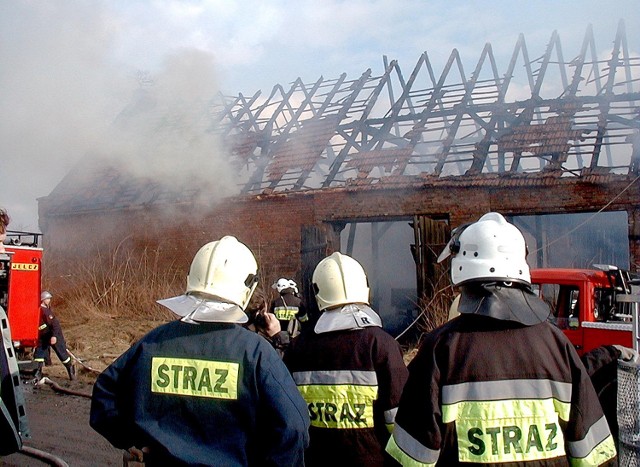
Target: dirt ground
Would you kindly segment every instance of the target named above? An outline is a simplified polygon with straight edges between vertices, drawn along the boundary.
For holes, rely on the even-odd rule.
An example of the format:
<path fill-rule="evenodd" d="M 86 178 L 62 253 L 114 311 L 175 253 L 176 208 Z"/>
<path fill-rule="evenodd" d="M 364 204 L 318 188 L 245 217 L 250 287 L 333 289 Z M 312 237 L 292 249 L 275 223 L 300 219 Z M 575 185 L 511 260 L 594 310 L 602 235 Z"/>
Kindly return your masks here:
<path fill-rule="evenodd" d="M 23 391 L 26 401 L 26 407 L 31 437 L 24 442 L 25 446 L 42 451 L 61 459 L 70 466 L 122 466 L 122 451 L 113 447 L 89 426 L 90 397 L 96 376 L 135 341 L 149 330 L 162 323 L 158 321 L 140 321 L 130 320 L 124 321 L 108 318 L 100 322 L 86 322 L 76 325 L 63 324 L 67 346 L 75 356 L 84 362 L 92 371 L 77 364 L 78 376 L 76 381 L 69 381 L 64 367 L 53 354 L 52 365 L 43 368 L 43 374 L 61 387 L 84 395 L 68 395 L 57 392 L 49 385 L 36 385 L 28 378 L 23 378 Z M 20 453 L 0 458 L 0 466 L 36 467 L 54 465 Z"/>
<path fill-rule="evenodd" d="M 112 446 L 89 426 L 90 398 L 73 395 L 64 395 L 55 391 L 49 386 L 36 386 L 28 382 L 23 388 L 31 437 L 25 440 L 24 445 L 57 457 L 71 466 L 122 466 L 122 452 Z M 7 466 L 37 467 L 56 464 L 48 463 L 21 453 L 0 457 L 0 465 Z M 70 382 L 60 377 L 49 377 L 63 388 L 67 388 L 91 395 L 92 384 L 84 382 Z"/>

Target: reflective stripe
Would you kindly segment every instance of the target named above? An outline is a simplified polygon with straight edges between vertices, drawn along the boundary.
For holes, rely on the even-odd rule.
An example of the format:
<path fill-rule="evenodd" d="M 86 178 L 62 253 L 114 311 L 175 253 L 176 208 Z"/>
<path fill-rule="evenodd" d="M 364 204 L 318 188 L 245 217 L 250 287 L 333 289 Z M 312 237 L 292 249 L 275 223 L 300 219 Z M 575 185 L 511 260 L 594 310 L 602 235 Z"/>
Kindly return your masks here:
<path fill-rule="evenodd" d="M 290 320 L 296 317 L 296 315 L 299 311 L 297 307 L 275 307 L 274 312 L 275 316 L 280 320 Z"/>
<path fill-rule="evenodd" d="M 543 400 L 520 400 L 476 401 L 462 402 L 455 404 L 442 406 L 442 417 L 444 423 L 450 423 L 464 418 L 479 419 L 523 418 L 556 416 L 562 420 L 568 420 L 571 407 L 570 403 L 562 403 L 553 399 L 545 399 Z"/>
<path fill-rule="evenodd" d="M 384 412 L 385 424 L 386 428 L 389 433 L 392 433 L 394 428 L 395 417 L 398 409 L 394 408 L 395 409 L 391 409 Z"/>
<path fill-rule="evenodd" d="M 434 466 L 439 458 L 440 450 L 434 450 L 425 446 L 415 439 L 400 426 L 396 424 L 393 433 L 388 442 L 386 450 L 390 455 L 404 466 Z"/>
<path fill-rule="evenodd" d="M 306 314 L 298 318 L 300 322 L 307 322 L 309 319 L 308 314 L 307 316 Z"/>
<path fill-rule="evenodd" d="M 572 387 L 570 383 L 560 382 L 546 379 L 516 380 L 485 381 L 464 383 L 444 386 L 442 390 L 443 408 L 443 421 L 446 423 L 454 421 L 460 417 L 459 413 L 466 402 L 498 401 L 518 401 L 522 404 L 513 413 L 508 406 L 503 407 L 499 405 L 486 405 L 487 409 L 481 414 L 474 415 L 492 418 L 534 416 L 542 408 L 537 405 L 541 400 L 548 400 L 553 402 L 553 407 L 544 407 L 547 413 L 555 411 L 561 420 L 568 421 L 570 416 Z M 526 400 L 532 401 L 531 409 L 527 409 Z M 491 413 L 497 409 L 499 413 Z"/>
<path fill-rule="evenodd" d="M 39 330 L 43 330 L 47 328 L 48 326 L 47 324 L 43 324 L 39 326 L 38 329 Z"/>
<path fill-rule="evenodd" d="M 394 408 L 384 412 L 385 423 L 389 424 L 393 424 L 395 420 L 395 418 L 398 408 Z"/>
<path fill-rule="evenodd" d="M 350 371 L 316 371 L 294 372 L 293 377 L 302 396 L 306 400 L 312 426 L 321 428 L 342 429 L 365 428 L 372 428 L 374 424 L 373 417 L 373 404 L 378 395 L 377 377 L 375 371 Z"/>
<path fill-rule="evenodd" d="M 443 404 L 451 404 L 462 401 L 484 401 L 506 399 L 544 399 L 551 398 L 570 403 L 572 392 L 572 384 L 546 379 L 521 379 L 517 380 L 507 380 L 472 382 L 443 386 L 442 391 Z"/>
<path fill-rule="evenodd" d="M 153 357 L 151 371 L 151 392 L 187 396 L 193 396 L 223 399 L 238 399 L 238 385 L 239 363 L 234 363 L 204 360 L 157 357 Z"/>
<path fill-rule="evenodd" d="M 592 425 L 584 438 L 578 441 L 572 441 L 568 443 L 568 453 L 572 460 L 572 464 L 583 465 L 599 465 L 605 461 L 615 456 L 616 452 L 614 442 L 606 419 L 604 416 Z"/>
<path fill-rule="evenodd" d="M 307 385 L 314 384 L 318 385 L 327 384 L 348 384 L 378 386 L 376 371 L 350 370 L 332 370 L 330 371 L 306 371 L 293 373 L 293 378 L 297 385 Z"/>

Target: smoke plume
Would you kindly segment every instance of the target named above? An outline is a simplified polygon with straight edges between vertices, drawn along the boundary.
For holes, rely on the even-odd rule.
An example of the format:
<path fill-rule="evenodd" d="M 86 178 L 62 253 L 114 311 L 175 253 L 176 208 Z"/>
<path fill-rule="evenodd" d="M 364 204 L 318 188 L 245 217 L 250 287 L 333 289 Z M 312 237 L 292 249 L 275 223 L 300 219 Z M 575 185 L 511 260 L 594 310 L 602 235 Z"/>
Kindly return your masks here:
<path fill-rule="evenodd" d="M 189 182 L 199 174 L 215 174 L 216 197 L 232 187 L 223 182 L 230 179 L 223 154 L 210 127 L 210 100 L 216 95 L 216 74 L 212 57 L 207 53 L 191 49 L 175 50 L 141 72 L 135 64 L 118 62 L 124 25 L 111 4 L 99 1 L 67 1 L 45 2 L 12 1 L 0 3 L 0 108 L 4 120 L 0 128 L 0 172 L 4 175 L 0 191 L 0 204 L 8 210 L 13 220 L 10 227 L 15 230 L 37 230 L 37 198 L 47 196 L 80 159 L 89 164 L 92 159 L 112 159 L 117 167 L 135 177 L 148 177 L 174 188 Z"/>

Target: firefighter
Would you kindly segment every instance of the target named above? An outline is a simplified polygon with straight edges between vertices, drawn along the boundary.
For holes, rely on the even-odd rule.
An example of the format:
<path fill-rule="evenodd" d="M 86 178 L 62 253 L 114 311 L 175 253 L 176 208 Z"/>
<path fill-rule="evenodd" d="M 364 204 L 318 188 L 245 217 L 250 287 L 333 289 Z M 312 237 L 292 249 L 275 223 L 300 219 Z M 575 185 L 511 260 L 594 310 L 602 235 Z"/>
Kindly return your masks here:
<path fill-rule="evenodd" d="M 583 355 L 581 359 L 590 377 L 595 389 L 612 433 L 613 438 L 617 445 L 619 437 L 619 426 L 617 416 L 618 380 L 618 360 L 633 362 L 638 362 L 638 353 L 632 348 L 625 347 L 620 345 L 604 345 L 594 349 Z"/>
<path fill-rule="evenodd" d="M 37 364 L 35 376 L 36 381 L 42 377 L 42 368 L 50 353 L 50 349 L 52 348 L 67 371 L 70 380 L 76 380 L 76 368 L 67 350 L 66 343 L 59 320 L 55 316 L 51 307 L 52 294 L 47 291 L 42 291 L 41 296 L 40 317 L 38 339 L 38 345 L 34 352 L 34 360 Z"/>
<path fill-rule="evenodd" d="M 25 408 L 25 402 L 20 383 L 19 370 L 7 315 L 4 309 L 0 306 L 0 421 L 0 456 L 8 455 L 19 451 L 22 447 L 23 438 L 29 437 L 29 432 Z M 6 211 L 0 207 L 0 256 L 5 253 L 3 242 L 6 237 L 6 229 L 10 219 Z"/>
<path fill-rule="evenodd" d="M 283 358 L 307 404 L 311 420 L 310 445 L 305 456 L 306 465 L 313 466 L 343 465 L 356 466 L 379 466 L 390 460 L 383 451 L 393 424 L 395 412 L 403 386 L 408 376 L 399 344 L 383 330 L 380 317 L 369 305 L 369 289 L 365 272 L 360 264 L 353 258 L 336 252 L 322 260 L 313 271 L 312 282 L 318 307 L 321 313 L 312 331 L 303 333 L 293 341 Z"/>
<path fill-rule="evenodd" d="M 279 296 L 271 303 L 270 312 L 274 314 L 280 322 L 281 328 L 287 332 L 289 338 L 295 338 L 300 332 L 301 326 L 309 320 L 304 302 L 298 295 L 297 284 L 292 279 L 280 278 L 271 287 L 277 290 Z"/>
<path fill-rule="evenodd" d="M 524 236 L 499 213 L 487 213 L 475 223 L 457 228 L 439 260 L 451 255 L 451 282 L 460 288 L 459 315 L 424 337 L 418 352 L 409 365 L 410 377 L 404 389 L 396 418 L 396 425 L 386 450 L 403 465 L 422 466 L 471 464 L 496 465 L 617 465 L 615 445 L 592 383 L 573 346 L 561 331 L 547 321 L 550 311 L 547 305 L 532 292 Z"/>
<path fill-rule="evenodd" d="M 245 310 L 257 284 L 257 263 L 251 251 L 234 237 L 227 236 L 205 245 L 194 256 L 187 279 L 186 293 L 180 296 L 157 301 L 182 318 L 160 326 L 143 337 L 99 375 L 94 386 L 90 414 L 90 425 L 116 447 L 126 449 L 148 465 L 302 465 L 304 450 L 308 443 L 309 419 L 305 405 L 290 375 L 276 351 L 260 336 L 239 325 L 248 321 Z"/>

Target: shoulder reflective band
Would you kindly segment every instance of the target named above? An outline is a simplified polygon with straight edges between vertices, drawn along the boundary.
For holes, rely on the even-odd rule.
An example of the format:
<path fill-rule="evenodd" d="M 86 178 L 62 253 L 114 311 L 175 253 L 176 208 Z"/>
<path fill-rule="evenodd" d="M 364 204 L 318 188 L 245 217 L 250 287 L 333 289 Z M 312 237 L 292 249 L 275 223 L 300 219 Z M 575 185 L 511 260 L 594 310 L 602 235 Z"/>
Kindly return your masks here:
<path fill-rule="evenodd" d="M 299 310 L 297 307 L 274 307 L 274 313 L 279 320 L 290 320 L 295 317 Z"/>
<path fill-rule="evenodd" d="M 422 444 L 410 435 L 400 426 L 396 424 L 393 433 L 388 442 L 386 447 L 386 451 L 403 466 L 435 466 L 440 454 L 440 450 L 430 449 Z"/>
<path fill-rule="evenodd" d="M 168 358 L 164 357 L 153 357 L 151 369 L 151 391 L 155 393 L 171 394 L 185 396 L 192 396 L 235 400 L 238 396 L 238 383 L 239 363 L 234 363 L 203 360 Z"/>
<path fill-rule="evenodd" d="M 293 377 L 303 398 L 307 403 L 312 426 L 316 427 L 337 429 L 360 428 L 373 428 L 373 403 L 377 398 L 378 389 L 377 382 L 377 377 L 374 371 L 310 371 L 308 372 L 294 372 Z"/>
<path fill-rule="evenodd" d="M 568 443 L 568 453 L 571 458 L 572 465 L 585 466 L 601 465 L 606 461 L 613 458 L 616 454 L 615 443 L 610 433 L 609 426 L 604 416 L 591 426 L 586 436 L 581 440 Z"/>

